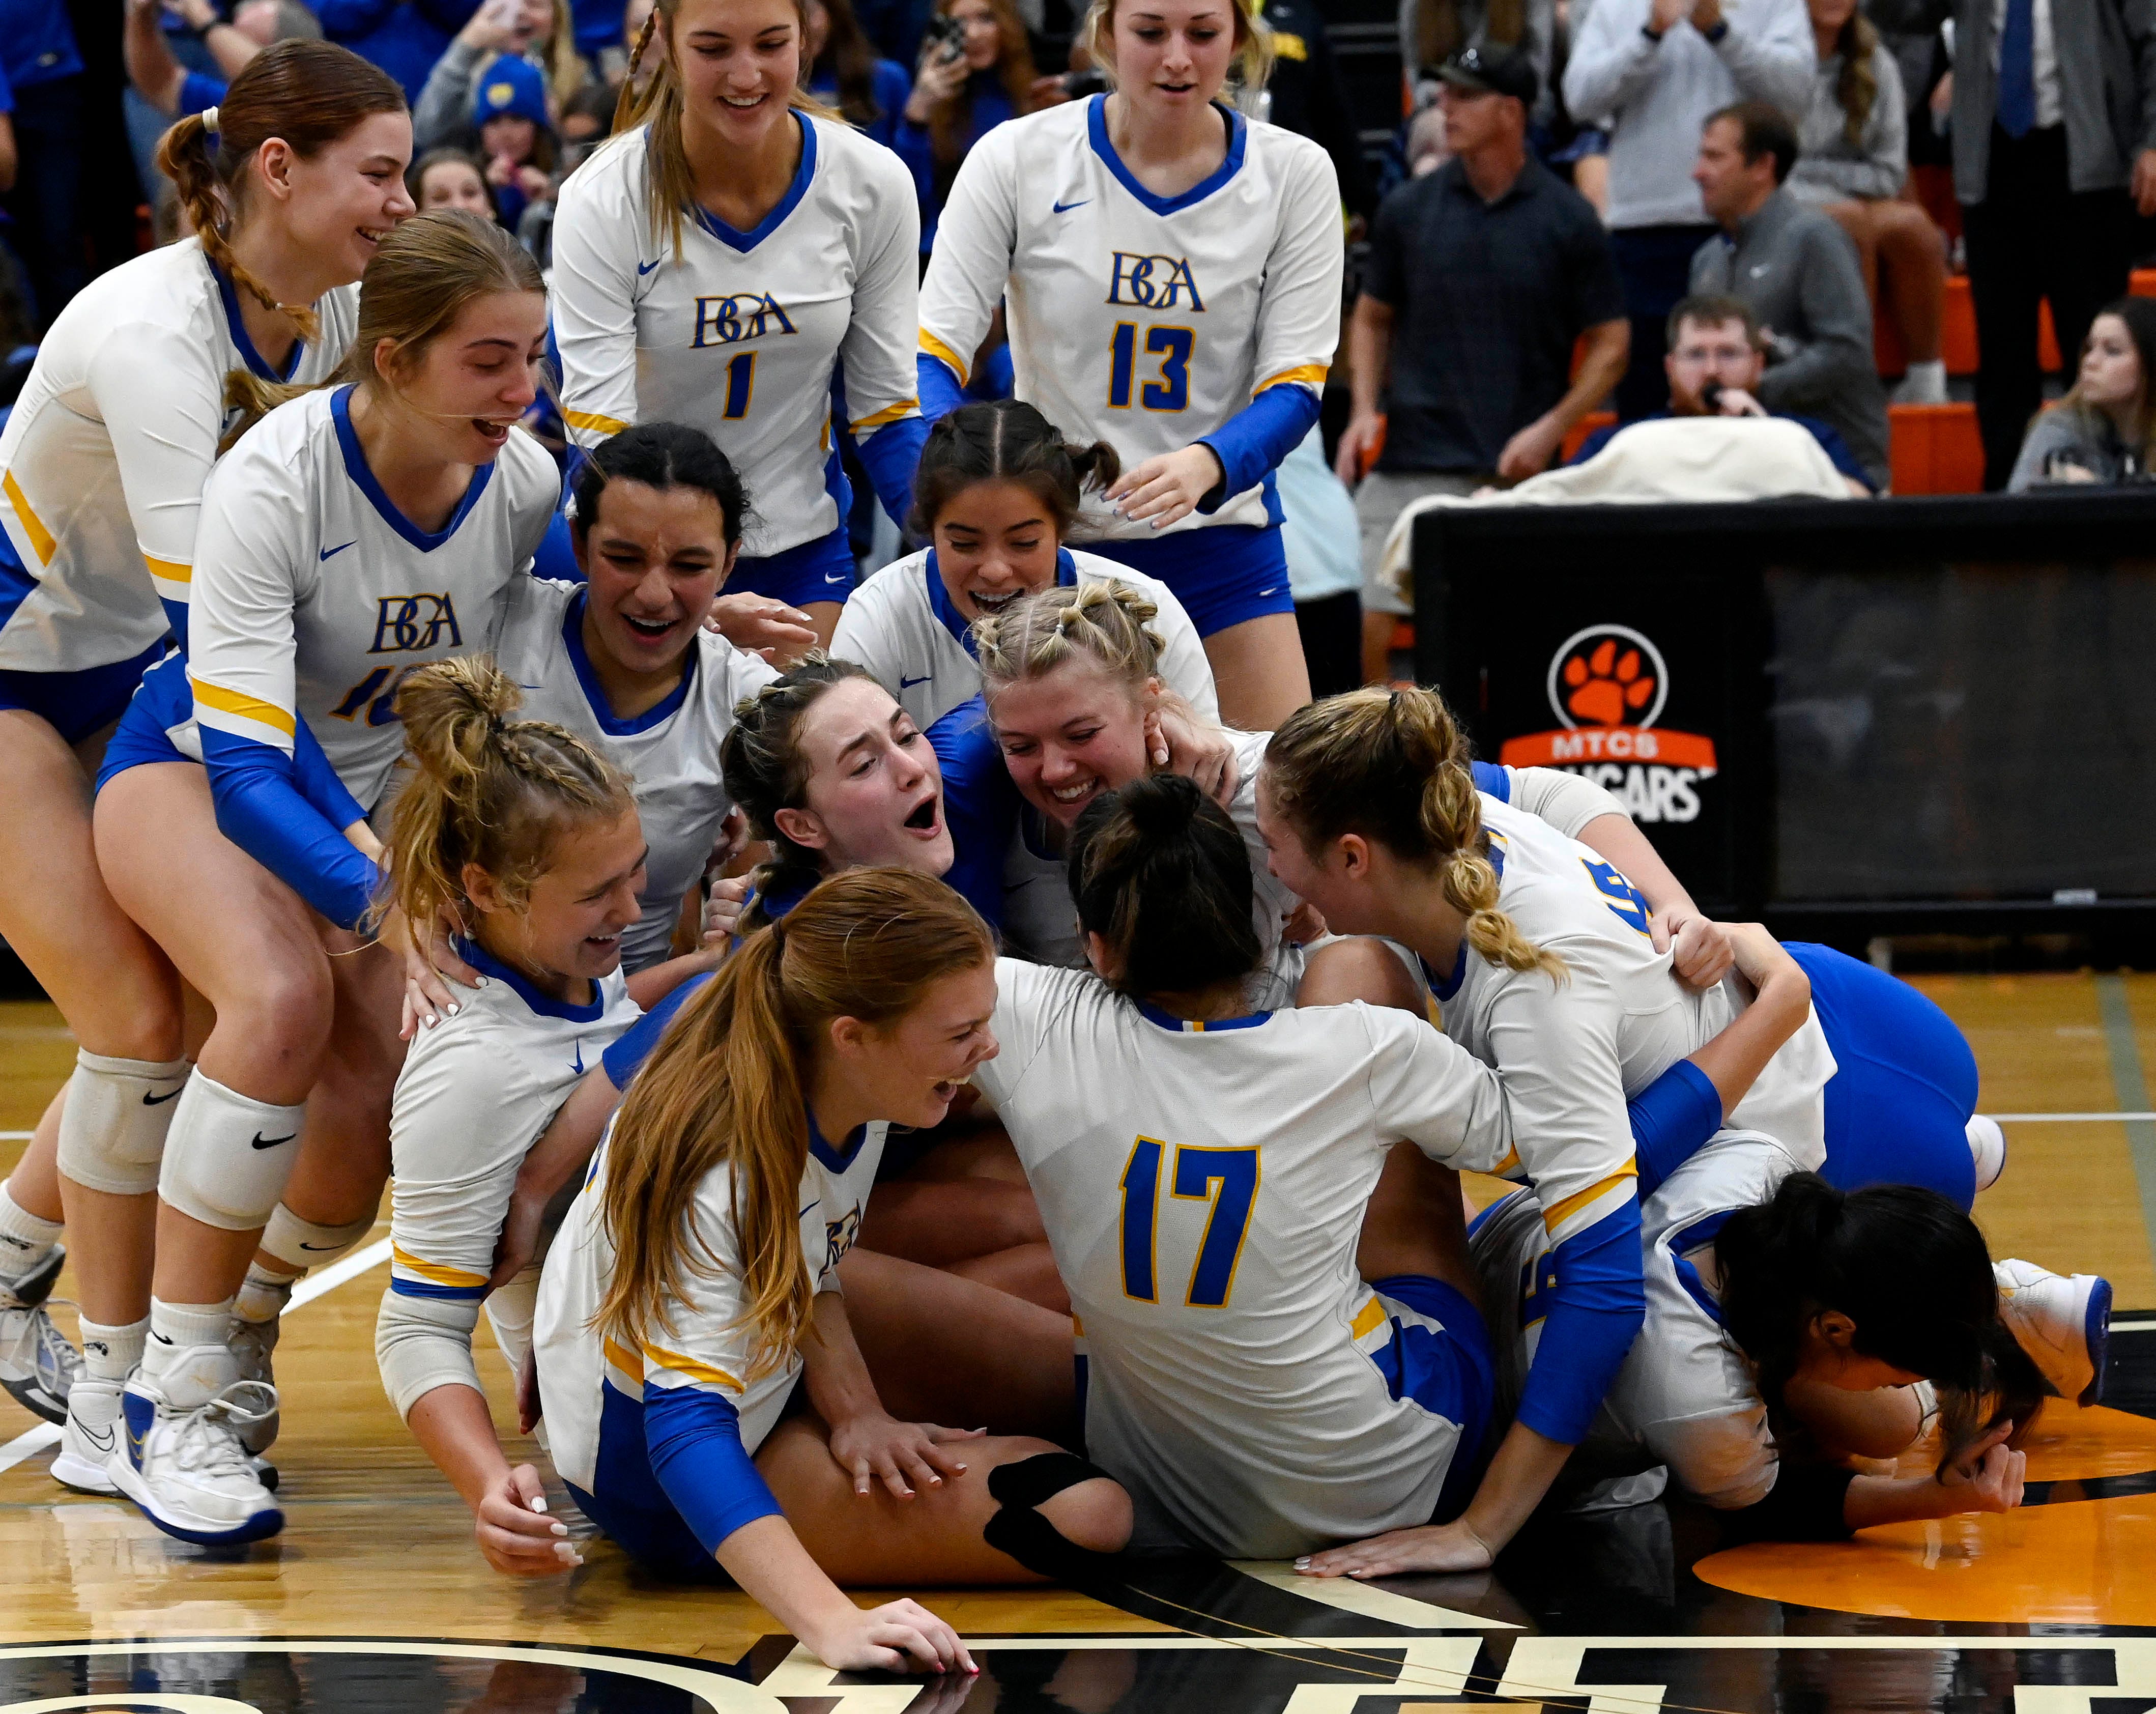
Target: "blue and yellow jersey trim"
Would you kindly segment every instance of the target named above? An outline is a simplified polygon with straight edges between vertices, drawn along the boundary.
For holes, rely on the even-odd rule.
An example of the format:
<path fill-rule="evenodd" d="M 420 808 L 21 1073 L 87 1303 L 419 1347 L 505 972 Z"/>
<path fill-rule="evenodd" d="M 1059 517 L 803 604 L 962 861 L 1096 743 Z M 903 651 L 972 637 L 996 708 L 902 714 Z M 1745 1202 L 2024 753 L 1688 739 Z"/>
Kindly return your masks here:
<path fill-rule="evenodd" d="M 393 1243 L 392 1291 L 403 1296 L 476 1301 L 486 1294 L 489 1281 L 485 1275 L 426 1261 Z"/>
<path fill-rule="evenodd" d="M 909 398 L 850 423 L 850 429 L 857 436 L 865 435 L 886 424 L 921 414 L 918 398 Z"/>
<path fill-rule="evenodd" d="M 738 1395 L 747 1391 L 742 1381 L 726 1371 L 696 1358 L 646 1342 L 644 1347 L 647 1378 L 652 1365 L 699 1384 L 722 1388 Z"/>
<path fill-rule="evenodd" d="M 143 551 L 143 557 L 157 593 L 162 600 L 186 604 L 191 598 L 192 565 L 160 558 Z"/>
<path fill-rule="evenodd" d="M 1265 1023 L 1273 1014 L 1268 1011 L 1234 1018 L 1209 1020 L 1195 1020 L 1182 1019 L 1140 1001 L 1137 1008 L 1147 1020 L 1163 1029 L 1179 1033 L 1197 1034 L 1255 1028 Z"/>
<path fill-rule="evenodd" d="M 969 365 L 944 342 L 926 329 L 919 331 L 919 346 L 921 352 L 942 362 L 952 372 L 963 388 L 969 379 Z"/>
<path fill-rule="evenodd" d="M 1612 1205 L 1635 1198 L 1637 1169 L 1635 1160 L 1629 1156 L 1621 1167 L 1607 1177 L 1546 1207 L 1542 1213 L 1546 1229 L 1553 1239 L 1560 1236 L 1560 1228 L 1570 1225 L 1575 1231 L 1585 1229 L 1606 1214 L 1608 1209 L 1595 1213 L 1594 1219 L 1576 1222 L 1575 1216 L 1594 1209 L 1607 1198 Z"/>
<path fill-rule="evenodd" d="M 1254 398 L 1273 387 L 1286 384 L 1302 384 L 1322 391 L 1327 379 L 1328 367 L 1322 363 L 1309 363 L 1285 370 L 1260 382 L 1253 390 Z"/>
<path fill-rule="evenodd" d="M 28 501 L 11 471 L 0 474 L 0 491 L 4 491 L 41 565 L 49 565 L 56 552 L 57 541 Z"/>
<path fill-rule="evenodd" d="M 570 428 L 592 433 L 610 435 L 623 432 L 631 426 L 629 423 L 598 413 L 577 411 L 565 408 L 562 413 L 564 421 Z"/>
<path fill-rule="evenodd" d="M 198 709 L 206 708 L 262 727 L 289 742 L 295 736 L 295 719 L 292 713 L 266 701 L 189 675 Z M 259 735 L 242 731 L 234 732 L 237 736 L 256 738 Z M 276 737 L 260 740 L 275 745 Z"/>

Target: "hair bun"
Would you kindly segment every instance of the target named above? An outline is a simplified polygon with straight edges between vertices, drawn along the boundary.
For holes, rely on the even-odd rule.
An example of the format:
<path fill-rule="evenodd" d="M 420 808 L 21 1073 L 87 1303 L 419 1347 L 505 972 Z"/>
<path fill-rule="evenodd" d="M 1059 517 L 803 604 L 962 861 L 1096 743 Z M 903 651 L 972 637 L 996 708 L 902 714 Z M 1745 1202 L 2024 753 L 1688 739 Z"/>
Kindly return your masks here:
<path fill-rule="evenodd" d="M 1152 773 L 1139 777 L 1119 792 L 1135 830 L 1147 839 L 1168 839 L 1181 835 L 1196 818 L 1204 796 L 1196 784 L 1186 777 L 1173 773 Z"/>

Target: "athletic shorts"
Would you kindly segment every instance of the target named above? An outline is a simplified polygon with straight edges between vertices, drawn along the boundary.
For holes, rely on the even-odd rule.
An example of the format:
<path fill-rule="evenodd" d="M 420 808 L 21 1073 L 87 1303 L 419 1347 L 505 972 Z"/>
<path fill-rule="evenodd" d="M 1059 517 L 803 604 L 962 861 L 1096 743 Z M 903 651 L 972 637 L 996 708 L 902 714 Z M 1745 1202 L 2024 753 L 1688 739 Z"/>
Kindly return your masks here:
<path fill-rule="evenodd" d="M 35 715 L 54 728 L 67 743 L 73 746 L 120 718 L 143 674 L 165 654 L 167 645 L 162 641 L 126 660 L 71 672 L 0 671 L 0 710 L 20 709 Z"/>
<path fill-rule="evenodd" d="M 194 761 L 176 747 L 168 735 L 168 727 L 189 721 L 192 714 L 192 693 L 184 660 L 176 658 L 151 670 L 128 703 L 105 751 L 95 781 L 95 789 L 100 793 L 110 781 L 127 769 L 150 763 Z"/>
<path fill-rule="evenodd" d="M 1425 1409 L 1460 1424 L 1460 1435 L 1432 1521 L 1448 1522 L 1462 1513 L 1476 1491 L 1484 1462 L 1481 1455 L 1491 1426 L 1496 1393 L 1496 1364 L 1493 1344 L 1483 1318 L 1463 1293 L 1445 1282 L 1428 1276 L 1401 1275 L 1371 1281 L 1371 1288 L 1388 1306 L 1396 1304 L 1440 1324 L 1437 1328 L 1394 1318 L 1393 1342 L 1373 1357 L 1394 1398 L 1411 1398 Z"/>
<path fill-rule="evenodd" d="M 856 567 L 849 534 L 843 525 L 826 536 L 765 557 L 741 557 L 726 582 L 724 593 L 755 593 L 775 598 L 798 609 L 814 603 L 845 603 L 854 588 Z"/>
<path fill-rule="evenodd" d="M 1201 639 L 1255 618 L 1295 612 L 1281 528 L 1231 525 L 1180 531 L 1150 539 L 1113 539 L 1085 543 L 1086 551 L 1123 563 L 1166 584 L 1183 605 Z"/>
<path fill-rule="evenodd" d="M 1825 1090 L 1825 1162 L 1821 1175 L 1845 1191 L 1876 1183 L 1910 1184 L 1933 1189 L 1968 1211 L 1975 1194 L 1974 1167 L 1965 1131 L 1978 1096 L 1978 1071 L 1972 1049 L 1947 1014 L 1907 983 L 1822 945 L 1789 942 L 1784 947 L 1810 978 L 1814 1007 L 1838 1068 Z"/>

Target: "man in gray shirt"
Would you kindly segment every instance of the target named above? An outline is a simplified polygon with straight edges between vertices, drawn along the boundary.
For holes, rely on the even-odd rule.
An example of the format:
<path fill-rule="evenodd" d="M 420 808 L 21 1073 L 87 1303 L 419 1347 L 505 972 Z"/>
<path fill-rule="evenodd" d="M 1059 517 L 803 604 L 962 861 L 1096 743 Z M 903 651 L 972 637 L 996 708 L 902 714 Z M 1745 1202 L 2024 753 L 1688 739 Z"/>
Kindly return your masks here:
<path fill-rule="evenodd" d="M 1691 265 L 1691 292 L 1732 295 L 1749 305 L 1761 326 L 1769 360 L 1758 396 L 1769 411 L 1817 418 L 1836 429 L 1880 489 L 1891 477 L 1887 401 L 1873 357 L 1873 316 L 1853 242 L 1831 217 L 1801 204 L 1782 186 L 1799 151 L 1794 128 L 1781 110 L 1761 102 L 1744 102 L 1712 115 L 1703 126 L 1694 175 L 1706 210 L 1722 230 L 1700 248 Z"/>

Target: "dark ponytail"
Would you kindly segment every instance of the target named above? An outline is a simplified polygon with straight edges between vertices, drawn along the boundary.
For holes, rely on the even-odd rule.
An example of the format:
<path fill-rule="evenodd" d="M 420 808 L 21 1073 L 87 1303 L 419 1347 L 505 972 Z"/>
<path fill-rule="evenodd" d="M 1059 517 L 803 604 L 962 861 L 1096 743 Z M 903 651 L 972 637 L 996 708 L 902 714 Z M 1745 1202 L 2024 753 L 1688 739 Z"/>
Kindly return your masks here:
<path fill-rule="evenodd" d="M 1124 993 L 1194 993 L 1248 976 L 1258 965 L 1264 950 L 1252 921 L 1253 885 L 1249 855 L 1240 834 L 1225 811 L 1189 779 L 1173 773 L 1155 773 L 1098 798 L 1082 812 L 1071 834 L 1065 871 L 1082 928 L 1105 939 L 1121 962 L 1113 986 Z"/>
<path fill-rule="evenodd" d="M 1855 1352 L 1931 1379 L 1941 1393 L 1943 1445 L 1949 1458 L 2000 1419 L 2026 1420 L 2046 1389 L 2033 1365 L 1999 1317 L 1997 1284 L 1984 1235 L 1969 1215 L 1933 1190 L 1904 1185 L 1874 1185 L 1845 1193 L 1807 1172 L 1784 1179 L 1767 1201 L 1732 1213 L 1714 1240 L 1723 1324 L 1755 1368 L 1770 1411 L 1780 1411 L 1782 1392 L 1798 1368 L 1803 1330 L 1821 1311 L 1839 1311 L 1853 1321 Z"/>
<path fill-rule="evenodd" d="M 1067 535 L 1078 515 L 1085 490 L 1106 490 L 1121 474 L 1120 460 L 1105 441 L 1086 445 L 1070 442 L 1034 406 L 1014 398 L 965 404 L 940 418 L 929 434 L 915 476 L 909 526 L 918 536 L 931 536 L 940 514 L 961 492 L 983 481 L 1010 481 L 1029 489 L 1053 515 L 1059 541 Z"/>
<path fill-rule="evenodd" d="M 724 541 L 730 551 L 740 542 L 749 508 L 748 496 L 738 473 L 726 455 L 706 433 L 685 424 L 664 421 L 639 423 L 608 438 L 583 457 L 572 484 L 575 510 L 572 528 L 580 558 L 584 538 L 598 516 L 600 498 L 608 485 L 616 479 L 636 482 L 659 490 L 687 487 L 709 495 L 721 509 Z"/>

